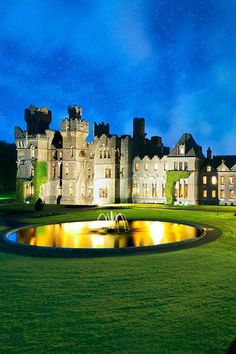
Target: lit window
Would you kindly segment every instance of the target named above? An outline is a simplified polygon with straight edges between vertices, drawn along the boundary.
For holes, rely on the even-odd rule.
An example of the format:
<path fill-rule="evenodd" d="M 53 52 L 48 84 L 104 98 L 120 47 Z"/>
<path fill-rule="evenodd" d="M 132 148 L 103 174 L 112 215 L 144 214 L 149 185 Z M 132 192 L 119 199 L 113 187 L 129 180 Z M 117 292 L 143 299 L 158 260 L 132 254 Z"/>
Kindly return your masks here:
<path fill-rule="evenodd" d="M 184 197 L 184 186 L 181 182 L 179 192 L 179 197 L 182 197 L 180 198 Z"/>
<path fill-rule="evenodd" d="M 157 197 L 157 184 L 156 183 L 152 183 L 152 197 Z"/>
<path fill-rule="evenodd" d="M 220 198 L 223 199 L 225 198 L 225 190 L 220 190 Z"/>
<path fill-rule="evenodd" d="M 57 177 L 56 176 L 56 168 L 54 163 L 53 168 L 53 178 Z"/>
<path fill-rule="evenodd" d="M 139 169 L 139 164 L 137 163 L 135 163 L 135 171 L 137 172 Z"/>
<path fill-rule="evenodd" d="M 188 185 L 186 182 L 184 185 L 184 198 L 188 198 Z"/>
<path fill-rule="evenodd" d="M 105 178 L 111 178 L 111 168 L 105 168 Z"/>
<path fill-rule="evenodd" d="M 139 196 L 139 183 L 135 182 L 133 184 L 133 196 L 137 196 L 135 197 Z"/>
<path fill-rule="evenodd" d="M 203 176 L 203 183 L 204 185 L 207 184 L 207 176 Z"/>
<path fill-rule="evenodd" d="M 225 176 L 221 176 L 220 179 L 220 183 L 221 185 L 225 185 Z"/>
<path fill-rule="evenodd" d="M 211 166 L 207 166 L 207 172 L 211 172 Z"/>
<path fill-rule="evenodd" d="M 216 198 L 216 190 L 212 190 L 212 198 Z"/>
<path fill-rule="evenodd" d="M 145 163 L 145 171 L 149 170 L 148 169 L 148 165 L 149 164 Z"/>
<path fill-rule="evenodd" d="M 203 198 L 207 198 L 207 190 L 203 190 Z"/>
<path fill-rule="evenodd" d="M 179 145 L 179 150 L 178 148 L 179 155 L 184 155 L 185 153 L 185 146 L 183 145 Z"/>
<path fill-rule="evenodd" d="M 234 199 L 235 197 L 235 191 L 234 190 L 230 190 L 229 197 L 230 199 Z"/>
<path fill-rule="evenodd" d="M 234 176 L 230 176 L 229 179 L 229 183 L 230 185 L 234 185 Z"/>
<path fill-rule="evenodd" d="M 216 176 L 212 176 L 211 179 L 211 183 L 212 185 L 216 185 L 217 183 L 217 177 Z"/>
<path fill-rule="evenodd" d="M 143 196 L 146 197 L 148 196 L 149 188 L 148 190 L 148 185 L 149 184 L 145 183 L 143 185 Z"/>

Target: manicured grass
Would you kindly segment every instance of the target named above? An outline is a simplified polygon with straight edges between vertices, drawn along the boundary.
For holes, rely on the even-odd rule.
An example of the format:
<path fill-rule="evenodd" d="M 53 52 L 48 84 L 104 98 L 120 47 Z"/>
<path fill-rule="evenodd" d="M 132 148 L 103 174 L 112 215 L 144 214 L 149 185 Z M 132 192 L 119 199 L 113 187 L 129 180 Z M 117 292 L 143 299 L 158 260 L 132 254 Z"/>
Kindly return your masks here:
<path fill-rule="evenodd" d="M 141 206 L 123 211 L 128 218 L 166 219 L 181 220 L 214 226 L 222 231 L 222 236 L 215 241 L 202 246 L 174 252 L 116 257 L 81 259 L 62 259 L 26 257 L 0 252 L 1 269 L 0 273 L 1 295 L 0 307 L 1 319 L 1 348 L 2 352 L 33 353 L 183 353 L 224 353 L 229 346 L 235 335 L 234 305 L 235 263 L 234 249 L 236 244 L 236 208 L 218 213 L 210 211 L 155 209 Z M 67 214 L 34 218 L 20 218 L 23 222 L 32 223 L 90 219 L 96 217 L 102 210 L 72 211 Z"/>

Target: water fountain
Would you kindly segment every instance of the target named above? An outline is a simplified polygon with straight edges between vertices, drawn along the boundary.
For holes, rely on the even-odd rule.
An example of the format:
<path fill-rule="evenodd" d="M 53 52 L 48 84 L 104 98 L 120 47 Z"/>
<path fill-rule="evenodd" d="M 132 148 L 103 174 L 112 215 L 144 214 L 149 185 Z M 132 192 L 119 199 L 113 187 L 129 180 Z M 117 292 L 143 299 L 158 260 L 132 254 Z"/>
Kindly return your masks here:
<path fill-rule="evenodd" d="M 122 213 L 115 213 L 112 211 L 109 212 L 111 213 L 100 213 L 97 219 L 97 221 L 102 220 L 103 217 L 105 221 L 109 222 L 109 226 L 108 228 L 110 232 L 112 230 L 118 233 L 120 233 L 121 228 L 122 229 L 126 232 L 130 231 L 129 225 L 126 216 Z"/>

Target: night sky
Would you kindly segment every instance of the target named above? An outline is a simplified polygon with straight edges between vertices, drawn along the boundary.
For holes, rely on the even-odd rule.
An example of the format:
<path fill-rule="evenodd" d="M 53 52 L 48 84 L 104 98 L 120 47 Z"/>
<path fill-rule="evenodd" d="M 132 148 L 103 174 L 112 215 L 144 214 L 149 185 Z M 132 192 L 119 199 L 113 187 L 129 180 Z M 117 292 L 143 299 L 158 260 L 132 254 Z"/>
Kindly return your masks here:
<path fill-rule="evenodd" d="M 14 141 L 14 126 L 18 125 L 25 129 L 24 109 L 30 105 L 41 106 L 45 105 L 53 111 L 52 129 L 59 129 L 59 120 L 67 115 L 67 106 L 77 104 L 82 106 L 84 118 L 89 120 L 92 133 L 92 122 L 110 122 L 111 133 L 124 134 L 132 134 L 132 117 L 145 117 L 148 136 L 159 135 L 163 137 L 165 145 L 172 147 L 184 132 L 190 132 L 204 149 L 211 145 L 214 154 L 236 154 L 236 33 L 235 29 L 236 11 L 236 1 L 224 0 L 172 0 L 167 1 L 137 0 L 46 0 L 14 0 L 2 0 L 0 4 L 1 23 L 0 32 L 0 140 Z"/>

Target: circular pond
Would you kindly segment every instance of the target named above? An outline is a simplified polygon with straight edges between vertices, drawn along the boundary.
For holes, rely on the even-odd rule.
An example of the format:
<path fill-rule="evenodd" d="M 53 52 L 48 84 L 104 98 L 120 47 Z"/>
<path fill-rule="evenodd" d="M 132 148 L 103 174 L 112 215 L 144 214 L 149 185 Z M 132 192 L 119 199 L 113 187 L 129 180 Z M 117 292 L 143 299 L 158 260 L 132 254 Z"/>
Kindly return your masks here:
<path fill-rule="evenodd" d="M 65 249 L 79 249 L 83 250 L 87 249 L 123 249 L 138 248 L 148 246 L 154 246 L 173 243 L 195 238 L 202 234 L 202 230 L 196 227 L 188 225 L 169 222 L 142 220 L 129 221 L 129 228 L 127 229 L 120 227 L 119 230 L 113 230 L 111 221 L 101 220 L 97 221 L 85 221 L 45 225 L 20 229 L 7 235 L 6 239 L 12 243 L 20 245 L 35 246 Z"/>

